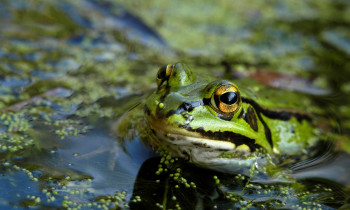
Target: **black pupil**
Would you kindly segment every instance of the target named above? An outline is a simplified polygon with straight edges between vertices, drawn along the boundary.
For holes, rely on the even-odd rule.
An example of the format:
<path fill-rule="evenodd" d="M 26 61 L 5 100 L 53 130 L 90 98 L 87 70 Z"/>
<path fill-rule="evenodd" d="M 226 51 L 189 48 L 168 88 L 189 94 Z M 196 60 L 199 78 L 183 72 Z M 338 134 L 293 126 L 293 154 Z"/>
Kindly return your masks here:
<path fill-rule="evenodd" d="M 231 105 L 237 102 L 237 94 L 234 92 L 227 92 L 223 94 L 220 97 L 220 101 L 226 104 Z"/>
<path fill-rule="evenodd" d="M 159 69 L 158 76 L 159 79 L 164 79 L 166 76 L 166 72 L 167 66 L 163 66 L 165 67 L 162 67 Z"/>

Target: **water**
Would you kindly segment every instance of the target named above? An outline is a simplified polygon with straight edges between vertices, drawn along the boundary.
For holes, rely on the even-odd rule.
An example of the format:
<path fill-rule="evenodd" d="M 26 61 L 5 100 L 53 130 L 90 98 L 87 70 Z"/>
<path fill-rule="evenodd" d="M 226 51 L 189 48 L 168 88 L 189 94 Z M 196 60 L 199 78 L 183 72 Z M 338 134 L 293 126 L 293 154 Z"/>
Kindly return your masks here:
<path fill-rule="evenodd" d="M 165 4 L 156 0 L 148 2 L 123 1 L 37 1 L 5 0 L 0 3 L 0 171 L 0 208 L 5 209 L 20 207 L 45 208 L 74 207 L 87 209 L 112 208 L 178 208 L 213 208 L 222 209 L 246 207 L 251 208 L 347 208 L 349 181 L 348 177 L 350 120 L 349 99 L 349 25 L 344 8 L 350 8 L 349 2 L 341 1 L 313 1 L 309 4 L 292 1 L 249 4 L 241 3 L 227 5 L 224 1 L 214 5 L 210 2 L 169 2 Z M 119 142 L 113 127 L 118 118 L 137 103 L 155 87 L 154 77 L 159 66 L 176 61 L 185 61 L 200 72 L 222 77 L 240 76 L 253 78 L 267 85 L 315 95 L 313 99 L 319 106 L 322 114 L 330 117 L 330 140 L 333 144 L 315 158 L 283 167 L 290 178 L 268 177 L 258 174 L 251 179 L 247 176 L 212 171 L 194 166 L 178 159 L 172 164 L 166 164 L 134 135 L 133 141 Z M 159 173 L 159 164 L 164 171 Z M 179 174 L 179 179 L 174 179 L 175 174 Z"/>

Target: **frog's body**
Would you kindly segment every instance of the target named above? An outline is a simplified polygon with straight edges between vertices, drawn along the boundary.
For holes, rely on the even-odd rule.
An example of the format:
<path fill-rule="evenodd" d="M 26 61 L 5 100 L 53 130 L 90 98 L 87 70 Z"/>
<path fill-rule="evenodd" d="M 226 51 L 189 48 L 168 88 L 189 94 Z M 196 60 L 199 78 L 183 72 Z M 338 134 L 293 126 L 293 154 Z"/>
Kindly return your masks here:
<path fill-rule="evenodd" d="M 159 70 L 157 78 L 158 88 L 148 97 L 143 105 L 146 125 L 149 126 L 150 134 L 149 140 L 151 145 L 167 149 L 175 156 L 183 157 L 197 164 L 204 166 L 229 165 L 234 168 L 250 165 L 257 160 L 262 160 L 265 154 L 276 155 L 303 155 L 307 153 L 309 148 L 316 144 L 314 121 L 308 112 L 309 102 L 306 98 L 301 99 L 300 94 L 288 93 L 288 95 L 281 91 L 267 89 L 257 84 L 247 84 L 243 81 L 238 85 L 226 80 L 220 80 L 194 75 L 186 65 L 178 63 L 174 65 L 169 65 Z"/>

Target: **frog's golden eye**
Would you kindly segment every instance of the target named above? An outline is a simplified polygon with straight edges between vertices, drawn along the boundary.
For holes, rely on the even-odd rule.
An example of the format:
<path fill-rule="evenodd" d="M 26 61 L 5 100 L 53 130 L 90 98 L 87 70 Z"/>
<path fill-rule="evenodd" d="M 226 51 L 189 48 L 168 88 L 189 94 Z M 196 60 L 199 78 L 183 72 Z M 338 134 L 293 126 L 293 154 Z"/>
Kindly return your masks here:
<path fill-rule="evenodd" d="M 174 68 L 174 65 L 170 64 L 167 65 L 162 67 L 158 70 L 157 77 L 157 83 L 158 87 L 162 85 L 162 83 L 168 80 Z"/>
<path fill-rule="evenodd" d="M 222 114 L 232 114 L 239 108 L 240 102 L 240 96 L 239 92 L 237 88 L 231 84 L 227 84 L 217 87 L 216 89 L 212 96 L 210 101 L 212 108 L 216 111 Z"/>

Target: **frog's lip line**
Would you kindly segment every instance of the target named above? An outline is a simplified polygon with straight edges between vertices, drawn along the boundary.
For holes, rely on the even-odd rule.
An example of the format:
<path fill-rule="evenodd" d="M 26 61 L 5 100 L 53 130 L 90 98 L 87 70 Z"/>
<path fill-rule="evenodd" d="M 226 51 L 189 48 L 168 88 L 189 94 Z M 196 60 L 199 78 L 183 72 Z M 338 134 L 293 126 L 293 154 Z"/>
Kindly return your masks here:
<path fill-rule="evenodd" d="M 233 150 L 237 147 L 234 143 L 218 140 L 214 140 L 189 136 L 186 136 L 178 134 L 168 134 L 167 137 L 169 138 L 162 138 L 167 141 L 177 145 L 184 145 L 193 144 L 193 145 L 202 147 L 207 148 L 215 148 L 221 150 L 226 150 L 228 151 Z"/>
<path fill-rule="evenodd" d="M 185 136 L 180 134 L 170 134 L 173 138 L 176 137 L 174 140 L 170 140 L 162 129 L 160 129 L 157 131 L 164 132 L 159 138 L 164 139 L 167 143 L 180 148 L 185 148 L 183 151 L 187 151 L 187 154 L 190 154 L 190 161 L 196 164 L 201 165 L 207 167 L 212 167 L 212 169 L 222 171 L 222 170 L 236 172 L 237 170 L 244 169 L 251 166 L 253 164 L 259 163 L 261 165 L 265 165 L 265 160 L 263 160 L 259 157 L 255 156 L 255 152 L 251 152 L 250 149 L 240 149 L 236 147 L 234 143 L 228 142 L 226 141 L 214 140 L 189 136 Z M 230 154 L 238 154 L 238 156 L 232 157 L 220 157 L 221 153 Z M 180 156 L 184 154 L 181 152 Z M 179 148 L 177 151 L 181 151 Z"/>
<path fill-rule="evenodd" d="M 156 123 L 150 122 L 151 125 L 158 136 L 160 138 L 172 144 L 187 146 L 191 144 L 198 147 L 209 148 L 214 148 L 223 152 L 236 153 L 236 152 L 247 153 L 251 153 L 251 148 L 247 147 L 240 147 L 241 145 L 237 147 L 235 143 L 223 140 L 216 140 L 203 137 L 199 134 L 191 133 L 184 132 L 184 129 L 174 128 L 170 129 L 166 129 L 166 126 L 159 121 Z"/>

